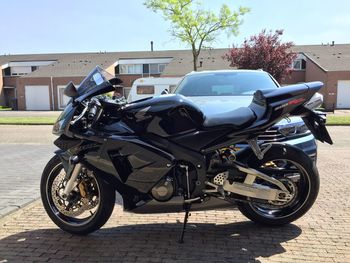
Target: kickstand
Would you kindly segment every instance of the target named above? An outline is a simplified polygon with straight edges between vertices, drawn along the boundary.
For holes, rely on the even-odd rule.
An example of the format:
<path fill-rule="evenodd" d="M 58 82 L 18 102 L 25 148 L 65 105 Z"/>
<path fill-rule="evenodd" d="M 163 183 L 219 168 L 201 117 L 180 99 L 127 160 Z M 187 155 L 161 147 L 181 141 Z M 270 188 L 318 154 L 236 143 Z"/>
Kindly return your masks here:
<path fill-rule="evenodd" d="M 185 204 L 185 215 L 184 220 L 183 227 L 181 235 L 179 242 L 180 244 L 184 243 L 184 235 L 186 228 L 186 227 L 190 213 L 191 204 Z"/>

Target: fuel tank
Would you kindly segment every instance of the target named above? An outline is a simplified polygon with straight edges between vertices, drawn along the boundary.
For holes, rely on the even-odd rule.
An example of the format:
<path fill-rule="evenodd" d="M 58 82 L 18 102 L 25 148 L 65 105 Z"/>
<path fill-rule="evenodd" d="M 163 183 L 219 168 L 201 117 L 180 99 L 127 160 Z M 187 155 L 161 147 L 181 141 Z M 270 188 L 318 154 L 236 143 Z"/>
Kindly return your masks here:
<path fill-rule="evenodd" d="M 192 102 L 183 96 L 178 94 L 172 94 L 168 95 L 164 95 L 157 97 L 148 98 L 136 101 L 126 105 L 123 109 L 123 121 L 137 134 L 152 133 L 163 137 L 167 137 L 197 130 L 201 128 L 204 120 L 204 116 L 200 109 Z"/>

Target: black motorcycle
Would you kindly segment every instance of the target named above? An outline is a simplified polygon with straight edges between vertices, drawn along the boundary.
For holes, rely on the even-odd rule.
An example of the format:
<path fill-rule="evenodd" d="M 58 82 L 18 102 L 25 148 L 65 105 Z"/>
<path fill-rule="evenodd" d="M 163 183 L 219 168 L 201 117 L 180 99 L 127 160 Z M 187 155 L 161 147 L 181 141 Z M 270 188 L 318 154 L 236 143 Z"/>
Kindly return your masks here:
<path fill-rule="evenodd" d="M 116 191 L 122 196 L 124 209 L 136 213 L 167 213 L 185 211 L 185 217 L 180 242 L 183 236 L 190 211 L 237 207 L 249 219 L 265 225 L 283 225 L 298 219 L 310 209 L 316 199 L 319 188 L 319 175 L 314 163 L 301 149 L 282 143 L 263 143 L 257 137 L 283 118 L 296 115 L 301 117 L 317 140 L 333 144 L 325 126 L 325 115 L 312 110 L 321 100 L 316 92 L 322 87 L 321 81 L 284 87 L 273 90 L 257 90 L 249 107 L 243 107 L 221 115 L 204 116 L 197 106 L 181 95 L 165 95 L 141 100 L 123 105 L 101 95 L 112 91 L 116 85 L 121 84 L 121 80 L 113 77 L 97 66 L 82 82 L 78 89 L 70 82 L 64 91 L 71 99 L 53 127 L 53 134 L 60 136 L 54 143 L 59 149 L 45 167 L 41 181 L 41 197 L 46 211 L 55 224 L 65 231 L 75 234 L 87 234 L 102 227 L 111 215 L 115 204 Z M 247 146 L 239 149 L 234 146 L 245 141 Z"/>

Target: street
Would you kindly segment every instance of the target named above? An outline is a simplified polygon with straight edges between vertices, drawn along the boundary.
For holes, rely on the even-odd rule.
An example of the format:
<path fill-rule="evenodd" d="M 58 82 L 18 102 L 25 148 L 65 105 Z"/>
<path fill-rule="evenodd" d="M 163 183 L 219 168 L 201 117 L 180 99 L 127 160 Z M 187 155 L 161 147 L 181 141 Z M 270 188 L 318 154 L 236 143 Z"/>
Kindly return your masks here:
<path fill-rule="evenodd" d="M 111 218 L 101 230 L 85 237 L 73 236 L 58 229 L 47 216 L 39 200 L 0 219 L 0 262 L 25 261 L 73 262 L 96 261 L 131 262 L 350 262 L 350 171 L 350 127 L 339 127 L 328 127 L 335 144 L 331 146 L 319 142 L 318 167 L 321 179 L 321 186 L 318 198 L 312 209 L 300 219 L 289 225 L 277 228 L 262 227 L 252 223 L 235 210 L 222 210 L 191 213 L 188 230 L 185 236 L 185 243 L 181 245 L 177 243 L 182 226 L 183 214 L 167 214 L 139 215 L 123 212 L 121 206 L 116 205 Z M 2 205 L 7 203 L 3 200 L 10 200 L 13 205 L 18 205 L 17 201 L 24 200 L 29 201 L 38 197 L 39 180 L 42 169 L 54 149 L 49 143 L 54 137 L 44 138 L 44 132 L 50 133 L 50 128 L 39 126 L 32 128 L 17 126 L 23 137 L 19 142 L 12 142 L 10 134 L 4 135 L 5 130 L 15 134 L 9 127 L 0 126 L 1 171 L 0 175 L 1 185 L 0 194 Z M 31 138 L 30 132 L 42 134 L 35 139 Z M 28 138 L 33 140 L 28 144 L 23 144 Z M 28 133 L 27 128 L 32 130 Z"/>

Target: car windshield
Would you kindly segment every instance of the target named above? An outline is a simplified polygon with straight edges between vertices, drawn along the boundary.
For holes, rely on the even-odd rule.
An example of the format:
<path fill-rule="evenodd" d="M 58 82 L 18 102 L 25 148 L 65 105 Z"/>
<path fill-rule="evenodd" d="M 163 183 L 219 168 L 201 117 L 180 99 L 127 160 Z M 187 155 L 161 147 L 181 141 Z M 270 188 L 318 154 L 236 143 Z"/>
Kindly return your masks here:
<path fill-rule="evenodd" d="M 95 88 L 99 89 L 103 87 L 103 86 L 110 85 L 108 81 L 113 78 L 113 75 L 112 75 L 104 70 L 100 67 L 96 66 L 85 78 L 80 84 L 78 89 L 77 90 L 80 96 L 81 95 L 87 93 L 95 89 Z"/>
<path fill-rule="evenodd" d="M 194 74 L 186 76 L 176 89 L 175 93 L 187 96 L 238 96 L 253 95 L 256 90 L 274 89 L 278 87 L 277 83 L 266 73 L 262 72 L 246 71 L 233 71 L 231 72 L 226 72 L 206 73 Z"/>

